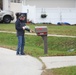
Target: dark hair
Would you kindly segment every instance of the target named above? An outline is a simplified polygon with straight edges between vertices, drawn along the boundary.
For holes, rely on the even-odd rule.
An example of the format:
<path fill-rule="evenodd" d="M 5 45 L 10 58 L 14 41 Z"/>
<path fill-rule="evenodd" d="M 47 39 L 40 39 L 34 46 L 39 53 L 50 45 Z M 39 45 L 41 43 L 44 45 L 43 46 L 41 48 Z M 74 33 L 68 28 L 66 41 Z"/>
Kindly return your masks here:
<path fill-rule="evenodd" d="M 21 15 L 18 17 L 23 18 L 26 16 L 24 14 L 19 14 Z"/>
<path fill-rule="evenodd" d="M 20 17 L 24 17 L 26 16 L 22 13 L 17 13 L 15 14 L 17 19 Z"/>

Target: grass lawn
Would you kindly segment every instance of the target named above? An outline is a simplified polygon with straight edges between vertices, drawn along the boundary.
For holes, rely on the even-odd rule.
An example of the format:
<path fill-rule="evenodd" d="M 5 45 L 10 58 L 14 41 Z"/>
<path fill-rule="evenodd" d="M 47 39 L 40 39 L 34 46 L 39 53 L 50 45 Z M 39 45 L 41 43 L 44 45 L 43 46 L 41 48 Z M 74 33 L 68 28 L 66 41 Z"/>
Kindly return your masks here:
<path fill-rule="evenodd" d="M 72 67 L 67 67 L 54 69 L 50 69 L 46 70 L 47 71 L 41 74 L 44 75 L 76 75 L 76 66 L 70 66 Z"/>
<path fill-rule="evenodd" d="M 37 36 L 27 35 L 25 35 L 26 41 L 25 49 L 25 53 L 30 54 L 30 55 L 38 57 L 39 56 L 57 56 L 57 55 L 61 56 L 68 55 L 76 55 L 76 38 L 61 37 L 48 37 L 48 54 L 44 55 L 43 41 L 41 37 Z M 72 35 L 76 35 L 76 26 L 60 26 L 52 25 L 48 24 L 47 27 L 48 27 L 48 31 L 50 31 L 47 33 L 52 34 L 57 34 Z M 7 47 L 12 49 L 12 47 L 15 51 L 16 49 L 17 43 L 17 39 L 16 34 L 1 33 L 0 34 L 0 46 Z M 0 31 L 10 31 L 8 32 L 14 31 L 15 33 L 15 24 L 0 24 Z M 38 25 L 27 24 L 31 27 L 30 28 L 34 30 L 35 26 L 36 26 Z M 42 24 L 39 24 L 40 27 Z M 44 25 L 46 25 L 45 23 Z"/>
<path fill-rule="evenodd" d="M 70 55 L 76 55 L 76 38 L 72 38 L 62 37 L 63 38 L 59 37 L 48 37 L 48 54 L 44 55 L 43 41 L 41 37 L 37 36 L 29 35 L 25 35 L 26 40 L 24 41 L 26 41 L 25 48 L 25 53 L 36 57 L 43 56 L 58 56 L 56 55 L 61 56 L 67 55 L 65 56 Z M 0 46 L 10 48 L 16 50 L 17 43 L 17 39 L 16 34 L 4 33 L 0 33 Z"/>
<path fill-rule="evenodd" d="M 46 56 L 62 56 L 67 55 L 65 56 L 72 55 L 76 55 L 76 38 L 60 37 L 48 37 L 48 54 L 44 54 L 43 43 L 43 42 L 42 38 L 38 36 L 26 35 L 25 36 L 26 40 L 24 41 L 26 41 L 25 48 L 25 53 L 31 55 L 35 57 Z M 50 34 L 69 35 L 76 36 L 76 26 L 60 26 L 50 25 L 46 25 L 48 28 L 48 33 Z M 0 32 L 0 47 L 10 48 L 11 49 L 16 50 L 17 44 L 17 39 L 16 34 L 4 33 L 2 33 Z M 76 67 L 66 67 L 62 68 L 54 69 L 50 70 L 50 69 L 43 73 L 42 75 L 76 75 Z M 15 33 L 15 25 L 13 24 L 0 24 L 0 31 L 9 31 L 9 32 L 14 31 Z M 34 31 L 35 26 L 38 26 L 36 25 L 29 25 L 31 29 L 33 29 Z"/>
<path fill-rule="evenodd" d="M 30 26 L 31 29 L 35 30 L 35 26 L 41 26 L 42 25 L 43 26 L 44 25 L 48 27 L 48 34 L 52 34 L 65 35 L 69 35 L 76 36 L 76 26 L 69 26 L 65 25 L 67 26 L 63 25 L 61 26 L 48 24 L 35 24 L 37 25 L 32 24 L 28 24 L 26 25 Z M 11 31 L 9 32 L 14 31 L 15 31 L 15 24 L 0 24 L 0 31 Z"/>

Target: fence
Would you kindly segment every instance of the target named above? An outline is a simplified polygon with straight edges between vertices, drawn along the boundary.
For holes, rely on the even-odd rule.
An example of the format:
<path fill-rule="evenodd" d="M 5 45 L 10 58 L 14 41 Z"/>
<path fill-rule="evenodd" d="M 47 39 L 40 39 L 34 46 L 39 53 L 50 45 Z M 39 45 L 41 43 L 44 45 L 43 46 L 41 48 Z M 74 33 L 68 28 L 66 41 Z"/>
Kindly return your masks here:
<path fill-rule="evenodd" d="M 66 22 L 72 24 L 76 24 L 76 8 L 37 8 L 34 6 L 22 6 L 22 12 L 27 12 L 27 18 L 31 21 L 35 23 L 50 23 L 57 24 L 59 22 Z M 44 14 L 48 15 L 44 18 L 41 18 L 42 13 L 43 14 Z"/>

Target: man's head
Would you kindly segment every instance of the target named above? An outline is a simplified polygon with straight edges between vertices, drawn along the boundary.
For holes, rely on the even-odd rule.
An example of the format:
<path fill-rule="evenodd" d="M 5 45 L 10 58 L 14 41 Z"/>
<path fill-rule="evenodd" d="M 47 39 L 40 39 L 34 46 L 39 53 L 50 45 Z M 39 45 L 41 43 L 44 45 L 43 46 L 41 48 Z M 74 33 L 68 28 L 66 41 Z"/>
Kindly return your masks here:
<path fill-rule="evenodd" d="M 21 20 L 25 20 L 25 15 L 24 14 L 20 14 L 19 19 Z"/>

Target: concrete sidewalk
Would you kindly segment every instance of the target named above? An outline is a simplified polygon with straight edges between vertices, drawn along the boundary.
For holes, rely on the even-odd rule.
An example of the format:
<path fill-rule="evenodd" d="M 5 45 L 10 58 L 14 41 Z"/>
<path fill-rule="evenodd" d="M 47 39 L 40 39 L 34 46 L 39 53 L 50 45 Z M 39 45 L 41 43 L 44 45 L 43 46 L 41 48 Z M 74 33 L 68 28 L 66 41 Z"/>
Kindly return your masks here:
<path fill-rule="evenodd" d="M 40 57 L 41 60 L 45 63 L 46 67 L 46 69 L 58 68 L 63 67 L 72 66 L 76 66 L 76 56 L 54 56 L 52 57 Z"/>
<path fill-rule="evenodd" d="M 37 59 L 31 56 L 27 55 L 20 56 L 22 55 L 16 55 L 16 52 L 15 51 L 3 48 L 0 48 L 0 74 L 3 75 L 41 75 L 42 71 L 42 68 L 43 64 Z M 72 66 L 76 66 L 76 56 L 55 56 L 51 57 L 40 57 L 40 58 L 42 61 L 42 63 L 43 61 L 46 66 L 46 69 L 58 68 L 63 67 Z"/>
<path fill-rule="evenodd" d="M 66 35 L 60 35 L 52 34 L 48 34 L 48 36 L 52 36 L 59 37 L 65 37 L 76 38 L 76 36 L 72 36 Z M 9 33 L 16 34 L 16 32 L 12 32 L 4 31 L 0 31 L 1 32 L 5 33 Z M 38 35 L 35 33 L 26 33 L 24 34 L 31 35 Z"/>
<path fill-rule="evenodd" d="M 17 56 L 15 51 L 3 48 L 0 48 L 0 75 L 41 75 L 42 71 L 41 68 L 42 70 L 42 63 L 37 59 L 28 55 L 22 55 L 24 56 L 18 55 Z"/>

